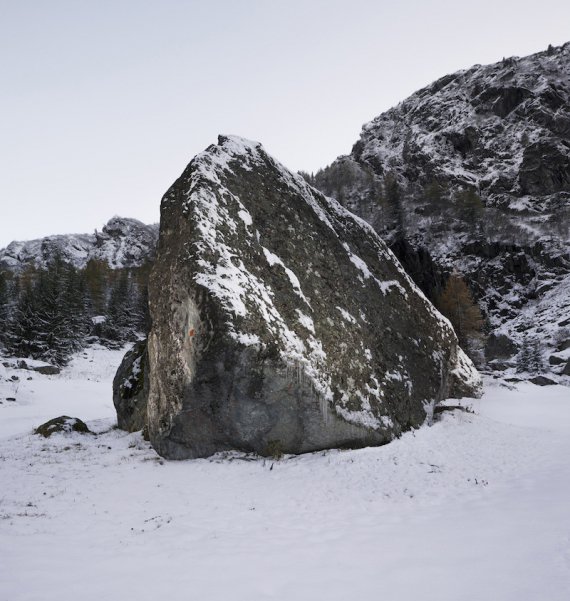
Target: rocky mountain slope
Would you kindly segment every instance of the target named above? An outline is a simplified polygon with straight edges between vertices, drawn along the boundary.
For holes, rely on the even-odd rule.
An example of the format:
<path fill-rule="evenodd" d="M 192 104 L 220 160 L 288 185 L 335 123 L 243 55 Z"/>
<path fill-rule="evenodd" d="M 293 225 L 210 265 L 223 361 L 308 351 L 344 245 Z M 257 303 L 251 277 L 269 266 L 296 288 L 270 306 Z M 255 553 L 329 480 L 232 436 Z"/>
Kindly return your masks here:
<path fill-rule="evenodd" d="M 57 253 L 67 262 L 80 269 L 85 267 L 91 258 L 106 262 L 111 268 L 123 268 L 138 267 L 154 257 L 158 235 L 158 224 L 147 225 L 135 219 L 118 217 L 112 217 L 102 229 L 102 231 L 91 234 L 54 235 L 39 239 L 22 242 L 14 241 L 5 248 L 0 250 L 0 267 L 13 272 L 19 272 L 29 266 L 44 268 Z"/>
<path fill-rule="evenodd" d="M 438 313 L 405 272 L 372 228 L 333 200 L 327 198 L 265 153 L 261 145 L 238 138 L 220 136 L 219 142 L 194 158 L 162 200 L 159 245 L 149 284 L 149 294 L 152 323 L 148 347 L 150 374 L 148 421 L 151 443 L 160 454 L 172 458 L 200 457 L 231 449 L 268 454 L 305 452 L 333 447 L 381 444 L 422 423 L 433 409 L 433 403 L 453 395 L 468 396 L 478 393 L 479 376 L 460 348 L 449 322 Z"/>
<path fill-rule="evenodd" d="M 441 78 L 367 124 L 349 155 L 340 158 L 309 181 L 367 220 L 386 239 L 414 279 L 432 299 L 437 299 L 449 274 L 455 270 L 464 276 L 485 314 L 490 335 L 487 354 L 498 370 L 512 365 L 526 335 L 541 340 L 544 361 L 567 345 L 570 313 L 570 119 L 570 43 L 524 58 L 509 58 L 493 65 L 477 66 Z M 497 335 L 506 335 L 511 341 L 498 350 Z"/>

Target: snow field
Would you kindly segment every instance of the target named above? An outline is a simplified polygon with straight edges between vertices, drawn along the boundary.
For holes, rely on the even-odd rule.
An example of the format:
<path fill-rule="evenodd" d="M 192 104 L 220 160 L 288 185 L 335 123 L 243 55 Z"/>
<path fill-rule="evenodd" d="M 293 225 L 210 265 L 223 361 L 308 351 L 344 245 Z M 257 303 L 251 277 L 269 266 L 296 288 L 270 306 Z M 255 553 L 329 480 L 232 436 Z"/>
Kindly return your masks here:
<path fill-rule="evenodd" d="M 110 381 L 123 352 L 90 349 L 59 376 L 33 375 L 34 380 L 21 382 L 17 402 L 0 404 L 0 599 L 14 601 L 155 599 L 161 596 L 173 600 L 340 600 L 376 597 L 393 600 L 568 600 L 570 593 L 570 467 L 570 392 L 564 387 L 509 386 L 489 380 L 482 400 L 463 400 L 477 413 L 449 412 L 438 423 L 407 434 L 385 447 L 348 451 L 330 451 L 272 461 L 235 453 L 204 460 L 165 463 L 140 436 L 115 430 Z M 31 428 L 62 413 L 85 419 L 98 436 L 56 435 L 46 440 L 31 434 Z"/>
<path fill-rule="evenodd" d="M 110 350 L 100 346 L 91 346 L 74 357 L 73 361 L 56 376 L 45 376 L 32 371 L 17 369 L 7 369 L 2 364 L 4 360 L 0 357 L 0 428 L 0 440 L 8 436 L 24 433 L 52 418 L 65 414 L 85 420 L 90 420 L 105 417 L 112 418 L 116 415 L 112 399 L 111 385 L 113 377 L 126 349 L 118 350 Z M 16 376 L 18 380 L 9 382 L 12 376 Z M 8 398 L 16 398 L 16 402 L 5 400 Z"/>

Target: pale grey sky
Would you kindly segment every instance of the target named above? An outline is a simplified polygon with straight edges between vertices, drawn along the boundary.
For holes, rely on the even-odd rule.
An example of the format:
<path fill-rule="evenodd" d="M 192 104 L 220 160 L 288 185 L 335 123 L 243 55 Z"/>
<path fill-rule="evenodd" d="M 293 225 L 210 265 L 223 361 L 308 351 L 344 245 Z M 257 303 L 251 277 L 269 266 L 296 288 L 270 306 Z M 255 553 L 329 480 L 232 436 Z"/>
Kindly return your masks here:
<path fill-rule="evenodd" d="M 194 155 L 216 140 L 218 133 L 236 134 L 262 142 L 268 151 L 290 168 L 314 171 L 350 150 L 364 123 L 442 75 L 478 63 L 494 62 L 505 56 L 529 54 L 570 40 L 570 3 L 566 0 L 422 0 L 111 0 L 0 0 L 0 248 L 14 239 L 27 239 L 55 233 L 87 232 L 100 227 L 113 215 L 132 216 L 147 222 L 158 221 L 160 198 Z"/>

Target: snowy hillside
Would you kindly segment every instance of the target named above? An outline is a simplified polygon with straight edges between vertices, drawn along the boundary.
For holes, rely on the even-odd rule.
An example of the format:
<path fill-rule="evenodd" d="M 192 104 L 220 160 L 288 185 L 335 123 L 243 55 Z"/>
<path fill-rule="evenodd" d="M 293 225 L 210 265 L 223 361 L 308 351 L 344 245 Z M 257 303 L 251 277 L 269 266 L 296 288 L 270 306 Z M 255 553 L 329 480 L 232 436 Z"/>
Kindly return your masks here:
<path fill-rule="evenodd" d="M 366 124 L 351 152 L 311 178 L 312 183 L 370 222 L 386 240 L 409 272 L 433 301 L 438 299 L 449 273 L 458 271 L 468 283 L 485 316 L 488 333 L 507 335 L 512 343 L 511 354 L 494 367 L 514 366 L 525 332 L 540 337 L 545 363 L 558 346 L 567 315 L 567 280 L 570 268 L 570 43 L 523 58 L 514 57 L 489 65 L 479 65 L 441 78 Z M 549 322 L 541 330 L 538 322 Z"/>
<path fill-rule="evenodd" d="M 448 181 L 455 184 L 475 186 L 488 206 L 498 206 L 521 213 L 534 213 L 569 205 L 570 199 L 570 43 L 524 58 L 513 57 L 491 65 L 480 65 L 443 77 L 364 126 L 361 136 L 353 152 L 360 160 L 381 166 L 384 171 L 392 171 L 413 182 Z"/>
<path fill-rule="evenodd" d="M 47 264 L 56 254 L 60 254 L 65 261 L 71 263 L 77 268 L 84 268 L 90 259 L 96 259 L 108 263 L 112 268 L 129 267 L 138 267 L 154 256 L 158 234 L 158 224 L 146 225 L 135 219 L 112 217 L 99 233 L 86 234 L 55 235 L 40 239 L 22 242 L 14 241 L 5 248 L 0 250 L 0 267 L 17 272 L 28 266 L 45 268 Z"/>
<path fill-rule="evenodd" d="M 475 413 L 451 412 L 431 426 L 406 434 L 387 446 L 353 451 L 329 451 L 272 461 L 239 454 L 218 455 L 210 460 L 164 462 L 140 436 L 116 430 L 110 382 L 122 352 L 89 347 L 59 376 L 44 376 L 1 368 L 0 403 L 0 598 L 12 601 L 149 600 L 165 595 L 174 601 L 192 599 L 346 600 L 377 595 L 400 601 L 435 600 L 565 601 L 570 594 L 570 518 L 567 505 L 570 494 L 570 406 L 565 387 L 540 388 L 531 384 L 507 385 L 499 380 L 489 380 L 482 400 L 463 400 Z M 63 413 L 83 418 L 97 435 L 57 434 L 46 440 L 30 433 L 33 426 Z"/>

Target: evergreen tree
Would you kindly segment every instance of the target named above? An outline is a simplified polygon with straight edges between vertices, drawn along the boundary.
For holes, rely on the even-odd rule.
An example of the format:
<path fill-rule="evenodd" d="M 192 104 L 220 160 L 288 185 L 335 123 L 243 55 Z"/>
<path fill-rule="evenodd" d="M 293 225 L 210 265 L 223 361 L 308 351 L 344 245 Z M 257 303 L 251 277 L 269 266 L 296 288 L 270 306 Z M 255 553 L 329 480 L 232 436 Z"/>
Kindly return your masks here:
<path fill-rule="evenodd" d="M 34 288 L 34 293 L 36 305 L 36 318 L 38 325 L 36 343 L 40 349 L 39 354 L 35 358 L 40 358 L 47 361 L 54 361 L 58 355 L 58 343 L 61 332 L 61 312 L 59 292 L 59 274 L 56 267 L 52 267 L 52 269 L 40 272 L 38 280 Z"/>
<path fill-rule="evenodd" d="M 31 282 L 27 281 L 25 283 L 11 317 L 8 322 L 5 338 L 5 344 L 8 351 L 15 356 L 24 357 L 38 357 L 41 353 L 41 349 L 38 343 L 40 331 L 40 321 L 38 317 L 38 303 Z"/>
<path fill-rule="evenodd" d="M 149 309 L 148 286 L 148 281 L 137 285 L 137 289 L 135 301 L 135 305 L 133 309 L 134 325 L 137 331 L 137 332 L 147 334 L 150 330 L 151 322 Z"/>
<path fill-rule="evenodd" d="M 22 289 L 20 277 L 11 277 L 10 279 L 6 278 L 6 302 L 4 310 L 5 312 L 5 325 L 4 340 L 5 340 L 9 329 L 12 317 L 15 311 L 21 296 L 21 291 Z"/>
<path fill-rule="evenodd" d="M 536 336 L 532 336 L 525 332 L 523 336 L 521 349 L 517 357 L 517 364 L 516 366 L 517 372 L 523 372 L 531 374 L 536 374 L 544 372 L 545 368 L 543 356 L 543 348 L 540 339 Z"/>
<path fill-rule="evenodd" d="M 84 345 L 87 337 L 94 330 L 92 319 L 95 315 L 103 315 L 107 319 L 95 331 L 97 335 L 112 341 L 123 342 L 134 340 L 141 334 L 148 331 L 150 324 L 148 308 L 148 282 L 150 263 L 133 270 L 122 269 L 111 271 L 106 263 L 99 261 L 90 261 L 86 269 L 79 271 L 56 255 L 44 270 L 28 269 L 8 287 L 4 274 L 0 272 L 0 342 L 11 353 L 17 356 L 39 359 L 60 365 L 66 364 L 73 353 Z"/>
<path fill-rule="evenodd" d="M 60 256 L 56 256 L 46 271 L 41 273 L 35 289 L 38 300 L 38 318 L 40 322 L 40 330 L 38 339 L 41 349 L 41 356 L 36 357 L 58 365 L 65 365 L 72 353 L 80 347 L 83 331 L 77 330 L 73 317 L 73 310 L 71 300 L 74 294 L 74 268 L 64 263 Z"/>
<path fill-rule="evenodd" d="M 516 368 L 517 372 L 530 372 L 531 368 L 531 346 L 529 337 L 528 332 L 525 332 L 522 339 L 522 346 L 517 356 L 517 363 Z"/>
<path fill-rule="evenodd" d="M 123 342 L 136 339 L 139 330 L 138 325 L 141 320 L 138 307 L 139 303 L 138 294 L 138 290 L 132 281 L 131 274 L 126 270 L 121 270 L 116 278 L 110 293 L 106 319 L 103 329 L 103 336 L 110 340 Z"/>
<path fill-rule="evenodd" d="M 313 174 L 314 173 L 309 173 L 301 170 L 297 172 L 307 183 L 314 186 L 315 184 L 315 178 Z"/>
<path fill-rule="evenodd" d="M 107 291 L 109 287 L 109 276 L 110 268 L 106 262 L 98 259 L 90 259 L 84 270 L 84 278 L 88 296 L 90 300 L 90 304 L 94 315 L 102 315 L 106 312 L 107 298 Z"/>
<path fill-rule="evenodd" d="M 24 280 L 24 288 L 9 323 L 7 338 L 7 347 L 14 355 L 44 360 L 59 365 L 65 365 L 72 353 L 80 347 L 87 332 L 84 297 L 80 279 L 75 269 L 56 256 L 46 269 L 36 273 L 35 282 L 29 277 Z"/>
<path fill-rule="evenodd" d="M 530 371 L 535 374 L 544 372 L 545 367 L 544 362 L 542 350 L 542 345 L 540 340 L 538 337 L 534 337 L 531 343 L 530 362 Z"/>
<path fill-rule="evenodd" d="M 67 313 L 66 320 L 73 331 L 79 344 L 90 332 L 92 323 L 91 318 L 93 311 L 91 298 L 89 294 L 85 275 L 84 271 L 78 271 L 69 265 L 66 275 L 66 285 L 62 297 L 62 302 Z"/>
<path fill-rule="evenodd" d="M 136 305 L 134 308 L 135 322 L 135 326 L 139 332 L 146 334 L 150 331 L 150 319 L 148 295 L 148 285 L 152 264 L 149 260 L 136 269 L 133 276 L 136 287 Z"/>

